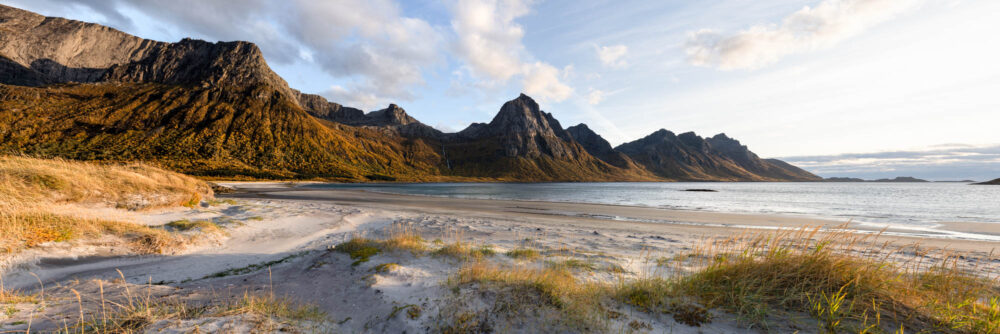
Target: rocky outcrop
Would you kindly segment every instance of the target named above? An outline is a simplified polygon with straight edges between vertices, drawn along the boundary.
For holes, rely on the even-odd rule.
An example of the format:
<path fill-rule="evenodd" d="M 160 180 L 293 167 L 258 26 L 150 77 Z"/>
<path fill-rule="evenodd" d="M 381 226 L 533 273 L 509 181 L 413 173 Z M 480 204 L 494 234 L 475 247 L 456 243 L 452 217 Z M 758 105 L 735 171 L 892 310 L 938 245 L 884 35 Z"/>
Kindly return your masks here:
<path fill-rule="evenodd" d="M 547 156 L 562 159 L 575 159 L 582 148 L 572 140 L 572 136 L 561 127 L 559 123 L 551 114 L 541 111 L 538 104 L 531 98 L 526 95 L 522 94 L 517 98 L 507 102 L 503 105 L 497 115 L 487 124 L 473 124 L 458 133 L 457 137 L 463 140 L 479 140 L 488 139 L 496 141 L 502 149 L 497 152 L 500 156 L 511 157 L 532 157 Z"/>
<path fill-rule="evenodd" d="M 420 122 L 406 113 L 404 109 L 394 104 L 390 104 L 387 108 L 371 112 L 366 114 L 359 109 L 347 107 L 328 101 L 319 95 L 309 94 L 294 91 L 301 107 L 314 116 L 322 119 L 353 126 L 370 127 L 391 132 L 404 137 L 413 138 L 423 137 L 427 138 L 440 139 L 445 136 L 442 132 Z"/>
<path fill-rule="evenodd" d="M 623 144 L 615 148 L 655 174 L 665 178 L 680 180 L 772 181 L 780 180 L 789 181 L 806 181 L 819 180 L 819 177 L 779 160 L 762 160 L 738 142 L 722 134 L 707 139 L 690 132 L 677 135 L 663 128 L 646 137 L 632 142 Z"/>
<path fill-rule="evenodd" d="M 270 69 L 258 47 L 252 43 L 239 41 L 213 43 L 185 38 L 175 44 L 139 38 L 106 26 L 54 17 L 47 17 L 7 6 L 0 6 L 0 55 L 6 58 L 0 68 L 5 69 L 0 83 L 37 86 L 46 84 L 72 82 L 83 83 L 106 82 L 149 83 L 204 86 L 224 86 L 228 88 L 255 88 L 264 85 L 291 97 L 292 93 L 286 82 Z"/>
<path fill-rule="evenodd" d="M 633 168 L 635 165 L 628 156 L 613 149 L 609 142 L 589 128 L 586 124 L 582 123 L 565 129 L 587 152 L 601 160 L 611 165 L 622 168 Z"/>
<path fill-rule="evenodd" d="M 361 122 L 365 119 L 363 111 L 359 109 L 348 107 L 329 101 L 325 98 L 319 95 L 302 93 L 297 90 L 292 90 L 293 94 L 301 107 L 314 116 L 319 118 L 346 124 Z"/>

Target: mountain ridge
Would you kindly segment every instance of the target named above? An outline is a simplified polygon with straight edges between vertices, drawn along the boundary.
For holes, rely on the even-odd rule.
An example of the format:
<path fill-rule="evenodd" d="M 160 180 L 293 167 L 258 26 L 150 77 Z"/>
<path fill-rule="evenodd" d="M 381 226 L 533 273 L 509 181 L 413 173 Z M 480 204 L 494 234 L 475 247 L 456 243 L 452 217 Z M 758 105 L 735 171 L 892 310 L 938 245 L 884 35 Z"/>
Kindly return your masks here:
<path fill-rule="evenodd" d="M 0 84 L 0 151 L 89 160 L 150 160 L 190 174 L 224 177 L 301 178 L 319 177 L 349 180 L 405 181 L 452 180 L 545 181 L 767 180 L 810 178 L 808 172 L 775 174 L 795 167 L 761 159 L 729 137 L 704 139 L 690 132 L 676 137 L 685 149 L 705 155 L 713 140 L 726 151 L 710 152 L 719 168 L 702 170 L 691 175 L 664 173 L 665 167 L 618 151 L 583 124 L 567 129 L 524 93 L 505 103 L 489 123 L 474 123 L 457 133 L 444 133 L 419 121 L 396 104 L 369 113 L 293 89 L 269 67 L 258 46 L 248 42 L 210 42 L 186 39 L 173 43 L 147 40 L 101 25 L 39 15 L 0 4 Z"/>

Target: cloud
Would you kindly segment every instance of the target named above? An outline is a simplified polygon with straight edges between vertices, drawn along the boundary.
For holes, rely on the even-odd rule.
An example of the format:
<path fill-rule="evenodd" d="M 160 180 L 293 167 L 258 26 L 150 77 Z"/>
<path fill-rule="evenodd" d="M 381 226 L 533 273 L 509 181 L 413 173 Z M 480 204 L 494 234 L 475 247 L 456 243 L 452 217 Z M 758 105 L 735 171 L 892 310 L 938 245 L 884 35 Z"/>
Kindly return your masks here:
<path fill-rule="evenodd" d="M 457 34 L 456 49 L 458 56 L 464 59 L 473 72 L 477 75 L 504 82 L 513 76 L 521 73 L 521 56 L 524 50 L 521 40 L 524 35 L 524 29 L 513 20 L 528 13 L 530 9 L 528 2 L 515 0 L 459 0 L 453 8 L 452 30 Z"/>
<path fill-rule="evenodd" d="M 536 63 L 524 65 L 523 89 L 524 93 L 544 101 L 562 101 L 572 95 L 573 89 L 559 81 L 560 70 L 550 65 L 540 62 L 534 62 Z"/>
<path fill-rule="evenodd" d="M 756 69 L 775 62 L 787 55 L 818 50 L 830 47 L 844 40 L 860 34 L 878 24 L 889 20 L 919 5 L 924 0 L 824 0 L 815 7 L 806 7 L 784 18 L 780 24 L 757 25 L 735 34 L 727 35 L 708 29 L 700 30 L 690 34 L 685 46 L 685 51 L 690 63 L 697 66 L 714 67 L 725 70 L 736 69 Z"/>
<path fill-rule="evenodd" d="M 379 97 L 374 94 L 366 92 L 363 90 L 345 88 L 339 85 L 334 85 L 319 94 L 331 101 L 336 101 L 343 105 L 359 108 L 363 110 L 373 110 L 382 104 Z"/>
<path fill-rule="evenodd" d="M 107 18 L 110 24 L 126 28 L 132 24 L 124 12 L 133 11 L 181 28 L 186 33 L 210 40 L 247 40 L 257 44 L 270 62 L 288 64 L 301 61 L 312 62 L 335 78 L 346 80 L 351 83 L 339 88 L 364 101 L 374 98 L 382 103 L 394 100 L 408 100 L 414 98 L 411 88 L 424 83 L 422 70 L 440 62 L 444 58 L 441 50 L 444 39 L 441 32 L 423 20 L 405 16 L 394 0 L 349 0 L 327 1 L 295 0 L 286 1 L 246 0 L 236 2 L 220 0 L 183 0 L 161 1 L 137 0 L 41 0 L 43 6 L 56 8 L 67 5 L 87 7 Z"/>
<path fill-rule="evenodd" d="M 523 27 L 515 22 L 516 19 L 529 13 L 532 0 L 458 0 L 452 8 L 453 14 L 451 26 L 456 37 L 454 43 L 455 55 L 462 60 L 473 77 L 483 79 L 502 84 L 520 75 L 524 92 L 542 100 L 561 101 L 572 95 L 573 90 L 559 79 L 567 79 L 574 72 L 571 64 L 561 71 L 552 65 L 539 61 L 533 61 L 521 41 L 525 33 Z"/>
<path fill-rule="evenodd" d="M 875 178 L 899 176 L 908 176 L 923 177 L 941 180 L 953 180 L 964 179 L 985 180 L 1000 177 L 1000 172 L 996 168 L 1000 163 L 1000 145 L 988 146 L 981 146 L 954 144 L 948 144 L 917 151 L 896 151 L 869 153 L 852 153 L 835 155 L 786 157 L 781 159 L 823 176 L 845 176 L 869 178 Z"/>
<path fill-rule="evenodd" d="M 597 89 L 591 89 L 589 93 L 586 95 L 586 99 L 589 104 L 592 105 L 596 105 L 600 103 L 604 100 L 606 94 L 602 91 Z"/>
<path fill-rule="evenodd" d="M 600 60 L 605 66 L 616 67 L 620 67 L 628 65 L 623 58 L 629 50 L 625 45 L 603 46 L 595 46 L 595 49 Z"/>

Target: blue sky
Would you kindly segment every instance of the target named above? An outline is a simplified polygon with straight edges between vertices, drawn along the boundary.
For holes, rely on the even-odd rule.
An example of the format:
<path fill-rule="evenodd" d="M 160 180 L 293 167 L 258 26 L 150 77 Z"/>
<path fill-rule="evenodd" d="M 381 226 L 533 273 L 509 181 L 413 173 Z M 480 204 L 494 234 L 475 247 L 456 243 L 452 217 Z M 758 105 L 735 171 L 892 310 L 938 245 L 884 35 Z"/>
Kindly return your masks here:
<path fill-rule="evenodd" d="M 1000 144 L 1000 37 L 1000 0 L 738 0 L 682 1 L 445 0 L 232 1 L 210 0 L 0 0 L 4 3 L 45 14 L 102 23 L 142 37 L 173 42 L 187 36 L 209 40 L 249 40 L 260 45 L 271 66 L 296 89 L 323 95 L 336 102 L 374 111 L 394 101 L 423 122 L 447 131 L 460 130 L 472 122 L 488 122 L 503 102 L 524 92 L 534 97 L 566 126 L 585 122 L 614 144 L 634 140 L 663 127 L 678 133 L 692 130 L 706 137 L 724 131 L 764 157 L 834 157 L 858 153 L 884 155 L 890 163 L 894 152 L 938 152 L 942 147 L 989 148 Z M 1000 158 L 977 162 L 977 177 L 1000 172 Z M 929 165 L 940 167 L 941 154 L 917 154 Z M 828 177 L 843 170 L 818 165 L 810 167 Z M 900 170 L 877 163 L 868 163 L 889 174 Z"/>

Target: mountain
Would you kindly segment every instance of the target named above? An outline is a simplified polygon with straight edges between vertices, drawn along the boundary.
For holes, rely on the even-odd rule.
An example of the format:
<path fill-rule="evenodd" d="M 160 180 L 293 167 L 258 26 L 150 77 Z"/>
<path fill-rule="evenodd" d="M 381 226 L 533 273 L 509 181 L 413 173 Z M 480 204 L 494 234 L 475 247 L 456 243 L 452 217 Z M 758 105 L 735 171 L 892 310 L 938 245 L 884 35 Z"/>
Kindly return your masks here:
<path fill-rule="evenodd" d="M 269 178 L 322 177 L 357 180 L 395 178 L 420 180 L 440 174 L 438 151 L 418 141 L 409 142 L 376 130 L 352 127 L 319 119 L 303 110 L 295 92 L 269 68 L 259 49 L 253 43 L 239 42 L 211 43 L 187 39 L 173 44 L 142 39 L 99 25 L 43 16 L 0 5 L 0 57 L 6 60 L 0 77 L 0 151 L 81 159 L 152 161 L 190 174 L 225 177 L 246 176 Z"/>
<path fill-rule="evenodd" d="M 387 108 L 365 114 L 362 110 L 341 105 L 327 100 L 321 96 L 312 94 L 305 94 L 293 89 L 297 100 L 302 108 L 315 117 L 348 125 L 387 129 L 396 134 L 406 137 L 424 137 L 439 138 L 445 135 L 440 131 L 420 122 L 406 113 L 404 109 L 394 104 L 390 104 Z"/>
<path fill-rule="evenodd" d="M 613 166 L 630 169 L 639 168 L 627 155 L 614 149 L 609 142 L 589 128 L 586 124 L 581 123 L 566 129 L 575 140 L 590 154 Z"/>
<path fill-rule="evenodd" d="M 929 182 L 929 181 L 912 177 L 895 177 L 897 178 L 890 179 L 886 179 L 886 178 L 869 181 L 872 182 Z"/>
<path fill-rule="evenodd" d="M 637 180 L 654 178 L 650 173 L 623 170 L 604 162 L 588 153 L 559 123 L 551 114 L 542 111 L 536 101 L 522 93 L 518 98 L 505 103 L 489 124 L 474 123 L 465 129 L 443 140 L 442 145 L 448 164 L 459 174 L 468 175 L 484 173 L 489 176 L 507 179 L 522 175 L 541 180 Z"/>
<path fill-rule="evenodd" d="M 778 160 L 761 159 L 737 141 L 722 134 L 709 138 L 701 138 L 691 131 L 677 135 L 667 130 L 661 129 L 641 139 L 620 145 L 614 149 L 623 153 L 658 176 L 674 180 L 694 181 L 707 180 L 738 181 L 813 181 L 821 179 L 810 173 Z"/>
<path fill-rule="evenodd" d="M 831 177 L 821 180 L 827 182 L 880 182 L 884 183 L 891 182 L 931 182 L 926 180 L 910 177 L 898 177 L 891 179 L 886 178 L 873 180 L 866 180 L 858 178 L 840 177 Z"/>
<path fill-rule="evenodd" d="M 831 177 L 823 179 L 823 181 L 828 182 L 868 182 L 865 180 L 860 178 L 842 177 Z"/>
<path fill-rule="evenodd" d="M 1000 178 L 994 180 L 978 183 L 975 184 L 979 185 L 1000 185 Z"/>
<path fill-rule="evenodd" d="M 258 46 L 247 42 L 210 42 L 188 39 L 172 43 L 142 39 L 102 25 L 43 16 L 0 4 L 0 152 L 88 160 L 145 161 L 190 174 L 226 178 L 323 178 L 350 181 L 468 181 L 472 180 L 539 181 L 778 180 L 806 180 L 812 175 L 779 161 L 758 158 L 737 142 L 724 136 L 705 139 L 689 134 L 641 140 L 615 148 L 583 124 L 566 129 L 526 94 L 505 103 L 490 123 L 475 123 L 457 133 L 443 133 L 417 120 L 396 104 L 369 113 L 293 89 L 269 67 Z"/>

